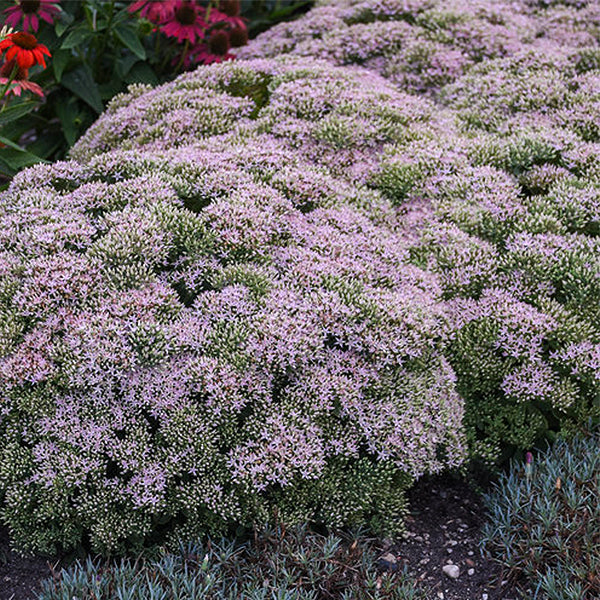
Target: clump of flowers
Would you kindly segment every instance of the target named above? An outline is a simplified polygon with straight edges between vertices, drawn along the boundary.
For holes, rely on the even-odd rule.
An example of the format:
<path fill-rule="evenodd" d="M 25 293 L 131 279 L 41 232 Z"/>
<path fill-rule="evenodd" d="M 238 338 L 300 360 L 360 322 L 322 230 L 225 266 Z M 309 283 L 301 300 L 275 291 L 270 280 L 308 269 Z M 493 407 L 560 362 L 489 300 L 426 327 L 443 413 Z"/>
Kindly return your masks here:
<path fill-rule="evenodd" d="M 230 53 L 231 48 L 246 45 L 248 38 L 245 20 L 240 16 L 241 6 L 240 0 L 227 0 L 205 3 L 194 0 L 141 1 L 133 2 L 129 9 L 132 13 L 140 11 L 140 15 L 155 25 L 158 32 L 168 38 L 174 39 L 179 44 L 185 44 L 175 62 L 188 68 L 198 64 L 209 64 L 234 58 L 234 54 Z"/>
<path fill-rule="evenodd" d="M 0 487 L 5 499 L 2 515 L 19 547 L 49 552 L 89 541 L 95 550 L 120 553 L 157 542 L 273 520 L 275 515 L 288 524 L 316 521 L 331 526 L 368 524 L 378 531 L 399 531 L 405 510 L 404 491 L 415 477 L 460 465 L 465 457 L 462 403 L 454 389 L 455 376 L 442 352 L 446 316 L 436 279 L 410 263 L 409 248 L 397 238 L 391 204 L 362 183 L 361 164 L 366 155 L 376 156 L 393 136 L 389 122 L 402 122 L 407 131 L 428 119 L 428 102 L 410 101 L 380 79 L 306 60 L 234 62 L 202 68 L 154 90 L 140 85 L 114 100 L 107 112 L 73 150 L 74 161 L 36 167 L 17 176 L 0 203 L 2 289 L 0 383 L 3 406 Z M 337 150 L 322 131 L 344 122 L 356 162 L 330 160 Z M 385 99 L 385 115 L 369 110 Z"/>
<path fill-rule="evenodd" d="M 338 65 L 356 64 L 378 72 L 396 83 L 401 89 L 434 95 L 446 84 L 455 80 L 481 61 L 512 54 L 535 34 L 536 20 L 532 17 L 530 8 L 523 2 L 511 3 L 473 2 L 462 0 L 418 0 L 407 2 L 381 2 L 377 0 L 332 0 L 322 2 L 305 16 L 295 21 L 279 24 L 262 34 L 238 53 L 239 58 L 271 57 L 286 54 L 324 58 Z"/>

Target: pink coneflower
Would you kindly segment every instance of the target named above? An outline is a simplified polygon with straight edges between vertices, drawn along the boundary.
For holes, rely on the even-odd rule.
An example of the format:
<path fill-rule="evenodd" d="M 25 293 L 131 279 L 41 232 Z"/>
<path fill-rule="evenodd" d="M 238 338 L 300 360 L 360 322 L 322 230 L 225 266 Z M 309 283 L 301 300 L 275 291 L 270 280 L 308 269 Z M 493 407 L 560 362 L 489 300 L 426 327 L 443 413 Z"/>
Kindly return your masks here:
<path fill-rule="evenodd" d="M 42 88 L 37 84 L 28 80 L 28 70 L 18 66 L 17 61 L 14 59 L 4 63 L 0 69 L 0 86 L 4 86 L 8 84 L 12 77 L 12 81 L 5 95 L 12 94 L 16 96 L 20 96 L 22 91 L 29 91 L 41 97 L 44 96 Z"/>
<path fill-rule="evenodd" d="M 235 27 L 229 31 L 229 38 L 231 46 L 235 48 L 245 46 L 248 42 L 248 33 L 246 27 Z"/>
<path fill-rule="evenodd" d="M 19 25 L 22 17 L 23 21 L 23 29 L 28 30 L 38 31 L 40 18 L 50 24 L 54 22 L 54 17 L 60 10 L 58 6 L 58 0 L 17 0 L 15 6 L 10 7 L 3 12 L 7 15 L 5 21 L 8 26 L 15 28 Z"/>
<path fill-rule="evenodd" d="M 162 1 L 150 0 L 137 0 L 128 7 L 128 12 L 133 13 L 140 11 L 140 16 L 148 20 L 153 23 L 157 24 L 165 20 L 172 18 L 175 10 L 175 4 L 174 0 L 166 0 Z"/>
<path fill-rule="evenodd" d="M 216 30 L 211 33 L 207 43 L 201 44 L 194 48 L 193 53 L 196 62 L 206 65 L 236 58 L 233 54 L 229 53 L 230 43 L 228 34 L 223 30 Z"/>
<path fill-rule="evenodd" d="M 236 28 L 238 27 L 245 28 L 245 19 L 240 16 L 240 1 L 227 0 L 229 1 L 219 3 L 218 9 L 214 9 L 209 12 L 208 20 L 210 24 L 226 22 L 232 27 Z"/>
<path fill-rule="evenodd" d="M 194 3 L 188 0 L 174 0 L 174 11 L 169 17 L 161 21 L 161 31 L 167 36 L 176 38 L 179 43 L 186 40 L 192 43 L 202 39 L 207 25 L 198 8 Z"/>

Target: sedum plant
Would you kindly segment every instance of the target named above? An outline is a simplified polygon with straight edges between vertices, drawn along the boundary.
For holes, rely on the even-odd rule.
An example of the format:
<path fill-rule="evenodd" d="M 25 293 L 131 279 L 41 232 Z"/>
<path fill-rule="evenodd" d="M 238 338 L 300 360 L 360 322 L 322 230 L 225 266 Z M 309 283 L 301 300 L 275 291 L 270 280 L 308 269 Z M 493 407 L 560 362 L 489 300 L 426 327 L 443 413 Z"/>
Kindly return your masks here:
<path fill-rule="evenodd" d="M 398 131 L 364 173 L 368 185 L 384 194 L 397 208 L 402 240 L 409 241 L 412 263 L 437 275 L 449 316 L 451 333 L 445 352 L 457 376 L 457 388 L 465 403 L 465 423 L 471 456 L 492 465 L 559 433 L 573 433 L 590 419 L 600 419 L 597 378 L 598 314 L 597 212 L 600 153 L 598 133 L 597 4 L 588 2 L 562 3 L 519 2 L 506 9 L 502 4 L 423 1 L 410 2 L 352 0 L 322 3 L 298 21 L 277 26 L 249 44 L 242 56 L 317 55 L 334 64 L 351 64 L 380 73 L 394 86 L 427 94 L 435 100 L 432 116 L 407 133 Z M 439 57 L 454 61 L 454 72 L 444 72 L 434 53 L 412 53 L 416 47 L 430 48 L 439 43 Z"/>
<path fill-rule="evenodd" d="M 461 464 L 465 456 L 461 401 L 454 388 L 455 376 L 441 350 L 448 330 L 436 278 L 410 263 L 409 247 L 399 241 L 392 205 L 362 182 L 361 163 L 396 134 L 392 123 L 407 133 L 429 118 L 429 103 L 407 98 L 378 79 L 308 61 L 258 61 L 206 67 L 155 90 L 137 86 L 118 98 L 75 147 L 72 161 L 34 167 L 16 176 L 0 204 L 0 245 L 2 252 L 0 391 L 2 398 L 0 486 L 4 499 L 2 518 L 20 549 L 48 552 L 88 545 L 100 552 L 115 553 L 272 520 L 275 514 L 286 524 L 314 521 L 330 526 L 367 524 L 381 532 L 401 529 L 405 491 L 415 477 Z M 346 118 L 347 153 L 356 163 L 334 161 L 335 144 L 322 136 L 324 126 Z M 333 103 L 333 89 L 345 90 Z"/>

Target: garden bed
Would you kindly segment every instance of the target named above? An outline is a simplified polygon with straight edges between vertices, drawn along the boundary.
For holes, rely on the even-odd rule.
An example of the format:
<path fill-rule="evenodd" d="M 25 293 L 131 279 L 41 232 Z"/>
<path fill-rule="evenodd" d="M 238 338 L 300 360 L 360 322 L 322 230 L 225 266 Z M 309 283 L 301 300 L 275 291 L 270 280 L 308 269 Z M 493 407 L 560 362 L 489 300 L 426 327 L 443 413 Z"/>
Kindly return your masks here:
<path fill-rule="evenodd" d="M 512 600 L 518 597 L 514 587 L 504 580 L 499 566 L 482 555 L 479 548 L 480 530 L 486 519 L 487 514 L 482 505 L 480 497 L 464 481 L 447 476 L 428 478 L 421 481 L 409 492 L 410 514 L 407 520 L 407 533 L 404 539 L 379 541 L 377 545 L 381 548 L 380 569 L 406 569 L 409 574 L 409 580 L 418 581 L 418 588 L 425 592 L 427 600 L 439 600 L 443 596 L 444 600 L 481 600 L 487 596 L 488 600 Z M 52 576 L 53 569 L 57 574 L 59 560 L 36 557 L 23 557 L 10 551 L 7 533 L 2 529 L 2 561 L 0 565 L 0 600 L 34 600 L 41 587 L 41 581 Z M 456 579 L 449 578 L 442 570 L 449 560 L 460 568 L 460 576 Z M 473 569 L 474 573 L 469 575 L 469 569 Z"/>

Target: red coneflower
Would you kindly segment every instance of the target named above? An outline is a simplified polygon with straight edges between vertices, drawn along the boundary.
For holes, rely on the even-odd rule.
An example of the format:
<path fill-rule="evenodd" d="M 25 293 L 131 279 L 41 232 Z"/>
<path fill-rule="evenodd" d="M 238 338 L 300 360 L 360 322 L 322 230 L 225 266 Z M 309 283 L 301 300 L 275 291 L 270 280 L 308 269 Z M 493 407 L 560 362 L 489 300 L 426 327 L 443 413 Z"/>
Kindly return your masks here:
<path fill-rule="evenodd" d="M 14 59 L 4 63 L 0 69 L 0 85 L 5 86 L 10 83 L 8 90 L 6 91 L 6 95 L 13 94 L 20 97 L 22 90 L 33 92 L 42 98 L 44 96 L 42 88 L 37 84 L 28 80 L 28 70 L 18 66 Z"/>
<path fill-rule="evenodd" d="M 47 47 L 37 41 L 36 37 L 31 34 L 24 32 L 16 32 L 8 35 L 5 39 L 0 42 L 0 54 L 6 50 L 6 61 L 16 60 L 18 66 L 24 69 L 30 69 L 34 64 L 39 64 L 46 69 L 46 64 L 44 59 L 44 55 L 50 57 L 51 55 Z"/>
<path fill-rule="evenodd" d="M 56 13 L 60 11 L 57 0 L 17 0 L 15 6 L 10 7 L 4 11 L 7 15 L 6 20 L 6 24 L 16 29 L 22 17 L 23 21 L 23 28 L 27 30 L 31 29 L 37 32 L 39 25 L 39 19 L 42 19 L 52 25 Z"/>
<path fill-rule="evenodd" d="M 167 36 L 177 38 L 178 43 L 187 40 L 193 44 L 198 40 L 202 39 L 205 29 L 207 25 L 200 13 L 198 8 L 194 3 L 189 0 L 174 0 L 174 10 L 171 16 L 161 22 L 161 31 Z"/>

